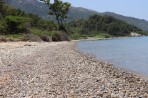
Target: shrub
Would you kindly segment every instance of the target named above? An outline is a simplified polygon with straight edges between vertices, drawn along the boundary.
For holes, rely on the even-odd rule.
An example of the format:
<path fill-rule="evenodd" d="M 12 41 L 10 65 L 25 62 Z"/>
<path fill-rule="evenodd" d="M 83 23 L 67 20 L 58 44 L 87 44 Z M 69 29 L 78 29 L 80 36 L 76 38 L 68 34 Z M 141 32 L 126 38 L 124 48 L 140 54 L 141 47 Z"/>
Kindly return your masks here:
<path fill-rule="evenodd" d="M 41 35 L 41 39 L 46 42 L 51 42 L 52 40 L 52 38 L 51 37 L 47 35 L 43 35 L 42 37 Z"/>
<path fill-rule="evenodd" d="M 7 25 L 7 29 L 9 33 L 13 34 L 14 33 L 27 32 L 28 32 L 29 28 L 28 30 L 30 18 L 23 17 L 19 16 L 7 16 L 5 19 Z"/>
<path fill-rule="evenodd" d="M 23 41 L 30 41 L 37 42 L 41 42 L 42 40 L 39 36 L 31 34 L 24 34 L 22 40 Z"/>
<path fill-rule="evenodd" d="M 4 20 L 0 20 L 0 34 L 5 34 L 7 26 L 5 21 Z"/>
<path fill-rule="evenodd" d="M 63 32 L 59 31 L 55 32 L 52 36 L 52 41 L 70 41 L 70 39 L 69 35 Z"/>
<path fill-rule="evenodd" d="M 58 27 L 57 26 L 53 21 L 45 20 L 44 21 L 43 19 L 39 21 L 39 23 L 38 28 L 43 29 L 45 29 L 49 31 L 56 30 L 57 30 Z"/>
<path fill-rule="evenodd" d="M 0 42 L 7 42 L 7 41 L 6 37 L 0 37 Z"/>
<path fill-rule="evenodd" d="M 30 31 L 32 34 L 40 36 L 46 35 L 50 36 L 54 34 L 53 33 L 52 31 L 47 31 L 49 30 L 35 28 L 31 28 Z"/>
<path fill-rule="evenodd" d="M 16 39 L 4 37 L 5 36 L 1 36 L 0 38 L 0 42 L 9 42 L 7 41 L 12 42 L 16 41 Z"/>

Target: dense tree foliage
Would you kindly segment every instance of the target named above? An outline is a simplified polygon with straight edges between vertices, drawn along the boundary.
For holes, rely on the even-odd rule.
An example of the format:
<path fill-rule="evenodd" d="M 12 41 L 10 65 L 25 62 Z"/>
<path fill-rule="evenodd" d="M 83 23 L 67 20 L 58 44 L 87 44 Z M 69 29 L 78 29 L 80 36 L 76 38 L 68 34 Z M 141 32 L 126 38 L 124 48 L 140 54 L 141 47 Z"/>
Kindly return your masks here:
<path fill-rule="evenodd" d="M 16 9 L 12 7 L 8 6 L 4 4 L 3 7 L 1 7 L 4 13 L 1 15 L 0 22 L 0 38 L 1 40 L 1 36 L 6 36 L 12 38 L 16 37 L 19 41 L 20 39 L 26 41 L 28 40 L 33 41 L 52 41 L 50 40 L 56 41 L 69 40 L 69 35 L 59 30 L 58 25 L 58 24 L 53 21 L 47 20 L 41 18 L 37 15 L 36 15 L 29 13 L 25 13 L 19 9 Z M 58 31 L 60 32 L 56 33 L 56 31 Z"/>
<path fill-rule="evenodd" d="M 2 18 L 4 10 L 3 12 L 3 9 L 4 1 L 2 0 L 0 0 L 0 20 Z"/>
<path fill-rule="evenodd" d="M 57 5 L 54 9 L 54 6 L 53 9 L 56 12 L 50 12 L 50 14 L 57 15 L 53 14 L 57 12 L 56 11 L 62 11 L 57 13 L 60 13 L 58 17 L 59 21 L 58 23 L 55 22 L 50 20 L 46 20 L 41 18 L 37 15 L 32 14 L 30 13 L 26 13 L 23 11 L 19 9 L 16 9 L 7 5 L 3 4 L 1 4 L 0 23 L 0 35 L 5 36 L 15 35 L 19 36 L 18 35 L 22 36 L 23 35 L 27 35 L 25 39 L 32 39 L 33 41 L 37 39 L 38 41 L 41 37 L 41 40 L 47 41 L 51 40 L 51 36 L 53 41 L 69 40 L 69 36 L 75 39 L 91 37 L 102 37 L 121 36 L 127 36 L 131 33 L 129 32 L 137 32 L 143 34 L 148 34 L 147 32 L 144 32 L 136 27 L 132 25 L 130 25 L 123 21 L 119 20 L 116 19 L 110 16 L 106 16 L 92 15 L 88 20 L 78 19 L 74 21 L 68 23 L 67 22 L 65 26 L 63 23 L 63 19 L 65 19 L 67 14 L 68 8 L 70 7 L 66 7 L 65 9 L 64 5 L 62 5 L 58 6 L 58 9 L 56 9 Z M 67 34 L 62 31 L 66 28 Z M 60 2 L 57 0 L 55 0 L 55 2 Z M 63 10 L 60 10 L 60 8 L 63 8 Z M 63 4 L 63 2 L 60 3 Z"/>
<path fill-rule="evenodd" d="M 93 15 L 87 20 L 79 20 L 71 22 L 67 25 L 72 26 L 68 28 L 75 27 L 77 29 L 79 28 L 80 29 L 79 32 L 81 34 L 89 34 L 102 32 L 107 33 L 114 36 L 128 36 L 131 32 L 135 31 L 133 32 L 142 31 L 136 27 L 132 25 L 130 25 L 123 21 L 119 20 L 116 19 L 110 16 L 100 16 L 96 14 L 97 15 Z"/>
<path fill-rule="evenodd" d="M 10 31 L 13 35 L 13 33 L 18 33 L 23 32 L 28 33 L 29 31 L 29 27 L 30 23 L 28 22 L 32 19 L 28 18 L 19 16 L 7 16 L 5 19 L 7 26 L 7 28 L 6 28 L 9 33 Z"/>
<path fill-rule="evenodd" d="M 16 9 L 12 7 L 8 6 L 4 4 L 3 3 L 3 7 L 1 7 L 3 11 L 3 13 L 1 13 L 0 24 L 0 33 L 3 34 L 8 34 L 23 33 L 29 33 L 30 28 L 36 28 L 45 29 L 49 31 L 56 30 L 57 30 L 57 24 L 52 21 L 48 20 L 44 20 L 36 15 L 32 14 L 31 13 L 27 14 L 23 11 L 19 10 L 21 9 Z"/>
<path fill-rule="evenodd" d="M 130 17 L 124 16 L 117 14 L 111 12 L 99 13 L 95 11 L 80 7 L 70 7 L 68 14 L 68 18 L 65 20 L 63 21 L 72 21 L 76 19 L 88 19 L 90 15 L 96 14 L 103 15 L 113 16 L 114 18 L 125 21 L 128 23 L 133 25 L 143 30 L 144 30 L 148 31 L 148 21 L 143 19 L 141 19 Z M 55 19 L 55 18 L 51 16 L 48 15 L 49 10 L 47 5 L 43 3 L 39 2 L 37 1 L 39 0 L 5 0 L 6 2 L 7 3 L 11 5 L 21 9 L 28 13 L 33 13 L 38 15 L 43 18 L 56 20 Z"/>

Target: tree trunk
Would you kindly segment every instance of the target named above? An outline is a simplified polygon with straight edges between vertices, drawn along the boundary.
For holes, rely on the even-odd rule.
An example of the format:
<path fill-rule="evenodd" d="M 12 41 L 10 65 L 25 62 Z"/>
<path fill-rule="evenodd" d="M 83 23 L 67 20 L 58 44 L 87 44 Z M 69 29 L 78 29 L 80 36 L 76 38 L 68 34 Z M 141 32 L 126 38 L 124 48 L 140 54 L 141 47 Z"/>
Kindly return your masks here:
<path fill-rule="evenodd" d="M 62 21 L 60 21 L 59 17 L 56 17 L 59 27 L 60 30 L 62 30 L 67 33 L 67 31 Z"/>

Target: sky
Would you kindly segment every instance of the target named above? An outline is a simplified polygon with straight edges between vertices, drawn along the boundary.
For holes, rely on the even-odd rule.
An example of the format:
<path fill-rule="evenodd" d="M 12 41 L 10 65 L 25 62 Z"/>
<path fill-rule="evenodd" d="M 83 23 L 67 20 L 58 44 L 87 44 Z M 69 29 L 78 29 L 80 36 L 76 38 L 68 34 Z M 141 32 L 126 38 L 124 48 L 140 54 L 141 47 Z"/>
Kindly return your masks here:
<path fill-rule="evenodd" d="M 85 8 L 94 10 L 100 12 L 113 12 L 121 15 L 133 17 L 143 19 L 148 20 L 148 0 L 61 0 L 65 2 L 69 2 L 73 5 L 71 6 L 79 7 L 83 7 Z"/>

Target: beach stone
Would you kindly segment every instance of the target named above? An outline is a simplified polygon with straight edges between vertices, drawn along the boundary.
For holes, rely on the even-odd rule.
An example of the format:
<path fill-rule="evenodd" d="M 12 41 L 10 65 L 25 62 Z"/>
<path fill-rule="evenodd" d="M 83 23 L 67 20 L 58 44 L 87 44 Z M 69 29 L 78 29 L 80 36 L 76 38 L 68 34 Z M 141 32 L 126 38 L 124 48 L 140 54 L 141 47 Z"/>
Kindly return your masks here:
<path fill-rule="evenodd" d="M 114 65 L 103 62 L 98 60 L 94 57 L 90 55 L 82 53 L 76 50 L 75 46 L 75 42 L 53 42 L 49 43 L 37 42 L 16 42 L 12 43 L 0 43 L 0 98 L 41 98 L 140 98 L 138 97 L 148 98 L 148 82 L 140 77 L 137 76 L 129 72 L 125 72 L 124 70 L 116 68 Z"/>

